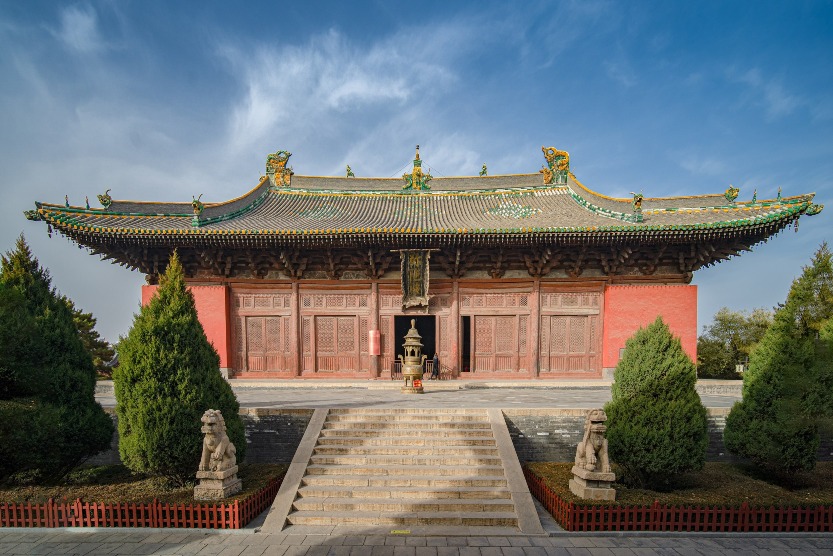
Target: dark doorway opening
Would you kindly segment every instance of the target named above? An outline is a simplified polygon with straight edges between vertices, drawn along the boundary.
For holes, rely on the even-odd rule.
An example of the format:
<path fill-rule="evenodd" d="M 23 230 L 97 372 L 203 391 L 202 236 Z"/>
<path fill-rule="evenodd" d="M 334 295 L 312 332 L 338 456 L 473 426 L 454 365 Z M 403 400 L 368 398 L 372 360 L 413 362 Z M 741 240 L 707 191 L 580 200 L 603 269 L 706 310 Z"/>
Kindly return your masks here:
<path fill-rule="evenodd" d="M 394 337 L 396 360 L 400 354 L 404 356 L 404 351 L 403 347 L 405 335 L 411 327 L 411 320 L 415 320 L 416 327 L 421 337 L 421 341 L 423 345 L 422 354 L 426 355 L 428 359 L 432 359 L 436 348 L 436 317 L 431 315 L 420 315 L 418 316 L 402 315 L 394 317 L 395 339 Z"/>
<path fill-rule="evenodd" d="M 462 316 L 462 335 L 461 366 L 462 372 L 467 372 L 471 371 L 471 316 Z"/>

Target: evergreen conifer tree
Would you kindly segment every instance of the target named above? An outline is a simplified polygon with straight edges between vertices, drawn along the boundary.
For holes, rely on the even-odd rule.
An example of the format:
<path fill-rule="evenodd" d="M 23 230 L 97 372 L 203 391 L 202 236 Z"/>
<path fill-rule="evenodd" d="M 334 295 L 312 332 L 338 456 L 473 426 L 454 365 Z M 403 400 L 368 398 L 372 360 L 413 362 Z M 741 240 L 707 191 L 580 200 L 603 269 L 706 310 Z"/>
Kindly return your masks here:
<path fill-rule="evenodd" d="M 132 328 L 119 344 L 120 365 L 114 372 L 114 379 L 120 440 L 121 459 L 131 470 L 165 477 L 175 484 L 182 484 L 193 478 L 197 470 L 202 449 L 201 416 L 208 409 L 222 410 L 229 437 L 236 447 L 238 463 L 243 460 L 246 448 L 243 423 L 239 416 L 239 405 L 230 386 L 223 378 L 219 369 L 219 356 L 208 340 L 198 319 L 193 296 L 186 288 L 183 269 L 175 252 L 154 296 L 135 318 Z"/>
<path fill-rule="evenodd" d="M 93 359 L 93 364 L 98 375 L 109 375 L 112 371 L 105 365 L 112 360 L 115 354 L 114 350 L 106 340 L 102 339 L 98 331 L 94 330 L 98 320 L 91 313 L 85 312 L 75 306 L 71 299 L 64 297 L 63 299 L 72 313 L 74 322 L 84 346 L 91 355 Z"/>
<path fill-rule="evenodd" d="M 788 478 L 797 471 L 814 469 L 819 443 L 819 425 L 831 409 L 830 394 L 824 389 L 831 385 L 829 343 L 825 340 L 833 311 L 833 262 L 826 243 L 821 245 L 810 263 L 793 283 L 785 303 L 779 306 L 772 324 L 751 355 L 749 368 L 744 375 L 743 399 L 732 408 L 726 422 L 724 441 L 729 451 L 753 462 L 765 472 L 780 478 Z"/>
<path fill-rule="evenodd" d="M 700 469 L 704 464 L 708 438 L 707 414 L 695 389 L 696 373 L 694 364 L 682 349 L 679 339 L 674 336 L 659 316 L 655 322 L 640 330 L 627 341 L 623 356 L 615 370 L 611 401 L 604 407 L 608 417 L 607 432 L 610 458 L 623 470 L 621 480 L 627 484 L 660 489 L 667 487 L 676 475 L 688 471 Z"/>
<path fill-rule="evenodd" d="M 3 434 L 10 434 L 20 442 L 14 449 L 20 450 L 18 463 L 10 469 L 11 473 L 27 472 L 33 480 L 53 480 L 61 477 L 87 458 L 109 447 L 113 429 L 112 420 L 94 399 L 95 373 L 90 355 L 85 349 L 74 324 L 72 314 L 63 299 L 52 287 L 49 273 L 41 267 L 21 235 L 17 241 L 15 250 L 3 256 L 0 283 L 13 293 L 4 295 L 17 312 L 21 310 L 20 301 L 34 324 L 34 332 L 30 329 L 20 338 L 20 342 L 31 342 L 32 348 L 40 351 L 5 353 L 11 360 L 6 364 L 33 371 L 33 376 L 22 376 L 19 372 L 12 378 L 11 391 L 31 397 L 6 406 L 9 412 L 4 417 L 10 420 Z M 18 424 L 9 427 L 11 421 Z"/>

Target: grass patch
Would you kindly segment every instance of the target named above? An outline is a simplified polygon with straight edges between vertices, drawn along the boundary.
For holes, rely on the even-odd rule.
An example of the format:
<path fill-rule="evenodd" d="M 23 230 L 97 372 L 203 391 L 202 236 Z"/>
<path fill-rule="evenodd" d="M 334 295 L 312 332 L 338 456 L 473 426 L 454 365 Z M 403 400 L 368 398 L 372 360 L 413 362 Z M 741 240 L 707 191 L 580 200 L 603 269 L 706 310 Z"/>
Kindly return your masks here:
<path fill-rule="evenodd" d="M 30 486 L 0 486 L 0 503 L 23 502 L 44 503 L 49 499 L 73 501 L 79 498 L 88 502 L 111 503 L 121 502 L 140 503 L 148 503 L 156 499 L 161 502 L 189 504 L 195 502 L 193 496 L 193 485 L 179 488 L 171 488 L 164 479 L 132 474 L 124 465 L 85 467 L 79 468 L 70 473 L 61 484 Z M 237 475 L 243 481 L 243 491 L 225 500 L 243 500 L 267 485 L 271 479 L 283 475 L 289 466 L 281 464 L 241 464 Z"/>
<path fill-rule="evenodd" d="M 569 490 L 568 481 L 572 476 L 571 469 L 574 464 L 563 462 L 534 462 L 526 464 L 533 472 L 541 477 L 549 488 L 567 502 L 574 502 L 584 505 L 650 505 L 657 501 L 667 505 L 740 506 L 744 501 L 751 506 L 812 506 L 833 504 L 833 462 L 819 462 L 813 472 L 799 473 L 786 485 L 774 484 L 756 476 L 752 469 L 732 464 L 708 462 L 703 470 L 682 475 L 673 486 L 673 490 L 666 492 L 629 488 L 618 483 L 614 485 L 616 492 L 616 502 L 595 502 L 578 498 Z M 614 472 L 618 472 L 614 464 Z"/>

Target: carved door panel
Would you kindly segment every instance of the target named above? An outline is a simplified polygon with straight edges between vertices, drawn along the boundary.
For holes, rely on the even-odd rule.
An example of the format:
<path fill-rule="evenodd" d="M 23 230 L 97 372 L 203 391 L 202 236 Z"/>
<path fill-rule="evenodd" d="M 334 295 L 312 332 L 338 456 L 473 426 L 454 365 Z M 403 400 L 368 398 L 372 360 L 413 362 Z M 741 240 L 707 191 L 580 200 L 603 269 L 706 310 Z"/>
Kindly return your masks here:
<path fill-rule="evenodd" d="M 352 316 L 315 316 L 316 360 L 316 372 L 354 371 L 359 370 L 359 344 L 357 333 L 358 317 Z"/>
<path fill-rule="evenodd" d="M 390 371 L 392 367 L 395 349 L 393 344 L 394 336 L 394 318 L 391 316 L 380 316 L 380 336 L 381 344 L 380 348 L 381 358 L 381 371 Z"/>
<path fill-rule="evenodd" d="M 514 372 L 518 370 L 518 318 L 515 314 L 508 316 L 474 316 L 474 356 L 473 371 L 478 372 Z"/>
<path fill-rule="evenodd" d="M 437 317 L 438 332 L 437 336 L 439 343 L 438 349 L 441 366 L 452 368 L 456 367 L 456 362 L 451 360 L 451 347 L 452 341 L 456 341 L 456 339 L 452 340 L 450 326 L 450 317 L 446 315 L 442 315 Z"/>
<path fill-rule="evenodd" d="M 542 348 L 547 351 L 545 366 L 542 371 L 563 373 L 584 372 L 597 372 L 600 360 L 599 355 L 597 327 L 598 323 L 598 315 L 552 315 L 543 320 L 548 329 L 542 333 Z"/>
<path fill-rule="evenodd" d="M 285 317 L 276 316 L 270 317 L 250 317 L 244 317 L 245 325 L 245 370 L 252 372 L 271 372 L 287 370 L 284 345 L 285 341 L 283 321 Z"/>

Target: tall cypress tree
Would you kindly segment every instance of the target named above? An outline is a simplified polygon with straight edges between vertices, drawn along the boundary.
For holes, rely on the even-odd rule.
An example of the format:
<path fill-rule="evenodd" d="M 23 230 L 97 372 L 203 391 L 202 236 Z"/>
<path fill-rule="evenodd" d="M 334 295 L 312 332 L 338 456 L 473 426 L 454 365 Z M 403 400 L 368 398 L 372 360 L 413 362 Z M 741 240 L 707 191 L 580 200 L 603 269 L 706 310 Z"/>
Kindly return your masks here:
<path fill-rule="evenodd" d="M 744 375 L 743 399 L 734 406 L 727 418 L 724 436 L 725 445 L 733 453 L 751 461 L 764 471 L 776 477 L 787 478 L 797 471 L 814 469 L 819 443 L 819 423 L 830 408 L 830 394 L 823 389 L 831 384 L 829 357 L 829 344 L 825 339 L 833 311 L 833 261 L 826 243 L 821 245 L 810 263 L 793 283 L 785 303 L 779 306 L 773 323 L 751 355 L 749 369 Z"/>
<path fill-rule="evenodd" d="M 74 323 L 78 331 L 81 340 L 87 350 L 91 355 L 93 359 L 93 363 L 97 374 L 106 376 L 113 372 L 105 365 L 112 360 L 115 354 L 114 350 L 106 340 L 102 339 L 98 331 L 94 330 L 98 320 L 91 313 L 85 312 L 75 306 L 74 302 L 68 298 L 64 297 L 63 299 L 72 313 Z"/>
<path fill-rule="evenodd" d="M 229 437 L 236 447 L 238 463 L 243 460 L 246 447 L 243 423 L 239 416 L 239 405 L 230 386 L 223 378 L 219 369 L 219 356 L 208 340 L 198 319 L 193 296 L 186 288 L 183 269 L 175 252 L 153 298 L 136 316 L 132 328 L 119 344 L 120 365 L 114 372 L 114 379 L 122 460 L 131 470 L 165 477 L 175 484 L 182 484 L 193 478 L 198 466 L 202 447 L 201 416 L 208 409 L 221 409 Z"/>
<path fill-rule="evenodd" d="M 659 316 L 654 323 L 637 331 L 626 343 L 625 352 L 614 372 L 611 401 L 605 407 L 610 459 L 620 465 L 623 472 L 623 483 L 660 489 L 668 486 L 675 476 L 681 473 L 702 468 L 708 443 L 708 427 L 706 411 L 695 389 L 696 373 L 694 364 L 682 348 L 678 340 Z"/>
<path fill-rule="evenodd" d="M 70 311 L 62 297 L 52 287 L 50 273 L 41 267 L 21 235 L 17 241 L 15 250 L 3 256 L 0 280 L 4 287 L 14 291 L 19 299 L 23 299 L 25 310 L 34 322 L 35 345 L 40 352 L 21 355 L 19 362 L 21 366 L 37 367 L 37 380 L 16 376 L 13 387 L 20 395 L 27 394 L 33 398 L 18 405 L 16 413 L 29 412 L 38 418 L 20 418 L 17 426 L 7 430 L 21 439 L 29 453 L 21 455 L 20 466 L 11 472 L 28 472 L 37 479 L 46 480 L 59 478 L 87 458 L 109 447 L 113 429 L 112 421 L 94 399 L 95 373 L 91 357 L 81 342 Z M 28 440 L 42 437 L 44 441 L 27 444 Z"/>

